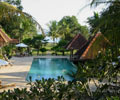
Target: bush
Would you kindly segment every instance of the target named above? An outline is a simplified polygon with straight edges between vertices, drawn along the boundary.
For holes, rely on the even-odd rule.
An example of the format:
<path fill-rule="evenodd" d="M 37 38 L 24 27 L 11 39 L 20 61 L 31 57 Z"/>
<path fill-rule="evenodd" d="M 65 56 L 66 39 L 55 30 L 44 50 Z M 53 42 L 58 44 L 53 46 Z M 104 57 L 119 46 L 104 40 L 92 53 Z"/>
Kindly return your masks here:
<path fill-rule="evenodd" d="M 42 54 L 48 50 L 46 48 L 42 48 L 39 50 L 43 53 Z"/>
<path fill-rule="evenodd" d="M 37 79 L 36 82 L 32 83 L 32 82 L 29 83 L 30 87 L 30 88 L 28 91 L 26 88 L 22 89 L 17 89 L 19 88 L 12 90 L 14 91 L 10 91 L 10 90 L 7 92 L 3 91 L 5 92 L 0 93 L 0 100 L 68 100 L 81 98 L 81 100 L 87 100 L 88 97 L 89 99 L 89 97 L 83 87 L 79 82 L 66 82 L 65 83 L 64 78 L 58 77 L 58 81 L 53 80 L 55 79 L 51 79 L 45 80 L 43 77 L 43 79 L 38 81 Z"/>
<path fill-rule="evenodd" d="M 71 81 L 65 82 L 63 77 L 58 77 L 58 81 L 54 80 L 55 79 L 51 79 L 45 80 L 43 77 L 43 79 L 32 83 L 33 82 L 27 83 L 30 85 L 30 89 L 28 91 L 26 88 L 20 89 L 19 88 L 12 90 L 14 91 L 10 90 L 8 92 L 4 91 L 5 92 L 0 93 L 0 100 L 118 100 L 120 99 L 119 94 L 114 95 L 114 93 L 112 96 L 110 92 L 96 92 L 98 91 L 92 92 L 90 93 L 88 89 L 88 85 L 86 84 L 83 85 L 79 80 L 79 82 L 75 81 Z M 108 99 L 110 98 L 118 98 L 116 99 Z M 102 89 L 101 87 L 100 89 Z"/>

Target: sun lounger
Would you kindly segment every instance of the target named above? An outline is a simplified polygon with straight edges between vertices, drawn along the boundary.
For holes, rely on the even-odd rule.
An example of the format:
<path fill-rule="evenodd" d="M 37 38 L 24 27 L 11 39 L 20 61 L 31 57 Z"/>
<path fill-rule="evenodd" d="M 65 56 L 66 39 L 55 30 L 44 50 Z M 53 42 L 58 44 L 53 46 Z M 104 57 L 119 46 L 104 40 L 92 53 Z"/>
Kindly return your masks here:
<path fill-rule="evenodd" d="M 0 89 L 10 87 L 15 87 L 17 85 L 14 83 L 4 85 L 2 85 L 2 81 L 0 81 Z"/>
<path fill-rule="evenodd" d="M 0 59 L 0 66 L 8 65 L 10 63 L 4 60 Z"/>
<path fill-rule="evenodd" d="M 8 59 L 6 55 L 3 56 L 6 62 L 8 62 L 8 64 L 6 64 L 12 66 L 12 62 Z"/>

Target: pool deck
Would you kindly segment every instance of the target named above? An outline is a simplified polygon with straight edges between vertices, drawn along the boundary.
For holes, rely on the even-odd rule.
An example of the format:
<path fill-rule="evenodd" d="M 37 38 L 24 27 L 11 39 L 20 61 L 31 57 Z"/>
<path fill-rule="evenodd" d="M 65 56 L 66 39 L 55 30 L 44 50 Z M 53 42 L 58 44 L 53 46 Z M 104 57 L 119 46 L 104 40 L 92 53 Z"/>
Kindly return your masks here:
<path fill-rule="evenodd" d="M 9 87 L 1 89 L 0 88 L 0 92 L 3 92 L 5 90 L 7 91 L 8 89 L 13 90 L 15 88 L 23 88 L 27 87 L 26 88 L 30 86 L 26 85 L 27 83 L 27 81 L 25 79 L 27 75 L 28 71 L 29 72 L 32 62 L 33 59 L 36 58 L 68 58 L 69 60 L 69 56 L 32 56 L 30 57 L 13 57 L 12 56 L 11 61 L 13 65 L 14 66 L 0 66 L 0 80 L 2 81 L 2 85 L 11 84 L 11 83 L 15 83 L 16 86 L 14 87 Z M 91 84 L 89 84 L 91 89 L 94 90 L 96 89 L 94 85 L 93 84 L 92 82 Z"/>
<path fill-rule="evenodd" d="M 66 58 L 70 59 L 69 58 L 68 56 L 32 56 L 30 57 L 13 57 L 9 60 L 12 62 L 13 66 L 1 66 L 0 69 L 0 80 L 2 81 L 2 85 L 8 84 L 15 83 L 16 86 L 14 87 L 12 87 L 0 89 L 0 93 L 1 92 L 5 90 L 16 88 L 19 88 L 30 87 L 26 85 L 27 83 L 27 81 L 25 79 L 27 75 L 28 71 L 29 72 L 32 62 L 33 58 Z"/>

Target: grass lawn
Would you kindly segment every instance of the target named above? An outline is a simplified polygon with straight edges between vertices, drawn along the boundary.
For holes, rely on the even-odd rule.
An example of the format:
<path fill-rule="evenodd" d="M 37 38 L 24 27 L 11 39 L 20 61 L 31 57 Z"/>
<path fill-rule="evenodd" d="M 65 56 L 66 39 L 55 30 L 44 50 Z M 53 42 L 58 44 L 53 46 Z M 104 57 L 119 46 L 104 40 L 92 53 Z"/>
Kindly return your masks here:
<path fill-rule="evenodd" d="M 51 50 L 51 48 L 55 45 L 53 43 L 49 43 L 44 47 L 48 50 L 46 52 L 42 54 L 42 53 L 43 52 L 39 51 L 39 55 L 55 55 L 55 51 Z M 37 55 L 37 51 L 35 50 L 33 50 L 32 53 L 33 55 Z M 66 55 L 70 55 L 70 51 L 66 51 L 65 54 Z M 57 52 L 57 55 L 62 55 L 62 52 Z M 74 50 L 74 54 L 76 51 L 77 50 Z"/>

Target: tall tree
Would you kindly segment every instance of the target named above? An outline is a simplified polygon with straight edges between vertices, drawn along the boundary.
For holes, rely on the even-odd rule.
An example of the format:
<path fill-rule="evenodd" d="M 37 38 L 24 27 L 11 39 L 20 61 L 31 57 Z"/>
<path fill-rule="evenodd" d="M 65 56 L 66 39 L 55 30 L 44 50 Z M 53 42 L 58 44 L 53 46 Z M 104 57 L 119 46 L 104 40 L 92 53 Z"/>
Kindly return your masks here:
<path fill-rule="evenodd" d="M 97 20 L 99 23 L 98 22 L 96 26 L 96 23 L 91 23 L 94 25 L 90 26 L 95 29 L 98 29 L 96 28 L 100 29 L 100 30 L 104 35 L 105 36 L 106 36 L 108 40 L 112 43 L 114 47 L 113 50 L 114 48 L 113 52 L 117 53 L 114 55 L 118 55 L 119 50 L 120 38 L 119 40 L 120 34 L 119 35 L 120 31 L 120 27 L 119 29 L 120 24 L 119 19 L 120 21 L 120 2 L 118 3 L 119 2 L 115 3 L 117 2 L 112 2 L 109 7 L 105 10 L 101 12 L 100 18 Z M 95 22 L 96 19 L 92 20 Z M 95 26 L 97 27 L 94 27 Z"/>
<path fill-rule="evenodd" d="M 57 39 L 58 35 L 57 30 L 58 32 L 58 25 L 57 21 L 53 20 L 55 21 L 50 21 L 49 25 L 48 23 L 49 30 L 48 35 L 52 37 L 52 38 L 55 43 L 55 39 Z"/>
<path fill-rule="evenodd" d="M 20 40 L 22 39 L 26 36 L 28 36 L 28 37 L 32 35 L 32 34 L 36 34 L 37 29 L 36 26 L 40 26 L 39 27 L 42 31 L 43 33 L 43 31 L 39 23 L 35 21 L 33 17 L 30 15 L 24 12 L 23 12 L 19 9 L 18 9 L 10 4 L 9 4 L 6 2 L 0 2 L 0 25 L 2 25 L 2 26 L 6 32 L 7 33 L 13 38 L 20 38 Z"/>
<path fill-rule="evenodd" d="M 103 23 L 103 25 L 101 27 L 101 32 L 108 38 L 111 43 L 113 43 L 113 45 L 114 45 L 116 49 L 114 50 L 116 50 L 116 54 L 117 54 L 119 50 L 118 47 L 120 47 L 119 43 L 120 45 L 120 38 L 119 40 L 120 34 L 120 20 L 119 22 L 120 18 L 120 2 L 118 3 L 115 2 L 113 3 L 109 6 L 110 7 L 105 10 L 107 11 L 103 11 L 101 17 L 101 23 Z"/>
<path fill-rule="evenodd" d="M 99 26 L 98 28 L 100 21 L 99 22 L 100 18 L 100 17 L 98 13 L 94 12 L 94 16 L 90 17 L 86 20 L 89 20 L 87 22 L 89 23 L 90 27 L 90 31 L 92 34 L 98 31 L 99 31 Z"/>
<path fill-rule="evenodd" d="M 32 43 L 32 45 L 37 51 L 37 55 L 39 55 L 39 52 L 42 47 L 44 43 L 45 37 L 42 35 L 36 35 L 38 36 L 34 36 L 31 43 Z"/>
<path fill-rule="evenodd" d="M 70 39 L 76 34 L 80 33 L 80 25 L 77 20 L 75 16 L 69 17 L 71 16 L 66 16 L 62 18 L 58 23 L 59 27 L 59 31 L 58 32 L 61 36 L 63 38 L 68 40 L 69 39 Z"/>
<path fill-rule="evenodd" d="M 120 0 L 92 0 L 91 2 L 91 6 L 97 6 L 101 4 L 111 4 L 116 2 L 116 3 L 120 3 Z M 120 4 L 119 4 L 119 5 L 120 5 Z"/>
<path fill-rule="evenodd" d="M 0 0 L 3 1 L 15 6 L 16 7 L 20 10 L 24 9 L 23 8 L 21 4 L 21 0 Z"/>
<path fill-rule="evenodd" d="M 66 16 L 62 18 L 58 23 L 59 29 L 58 30 L 58 34 L 60 34 L 61 38 L 68 40 L 69 40 L 75 36 L 76 34 L 80 33 L 84 35 L 86 37 L 88 35 L 87 28 L 83 28 L 83 26 L 81 26 L 78 22 L 77 18 L 74 16 Z M 82 31 L 85 29 L 87 31 Z"/>

